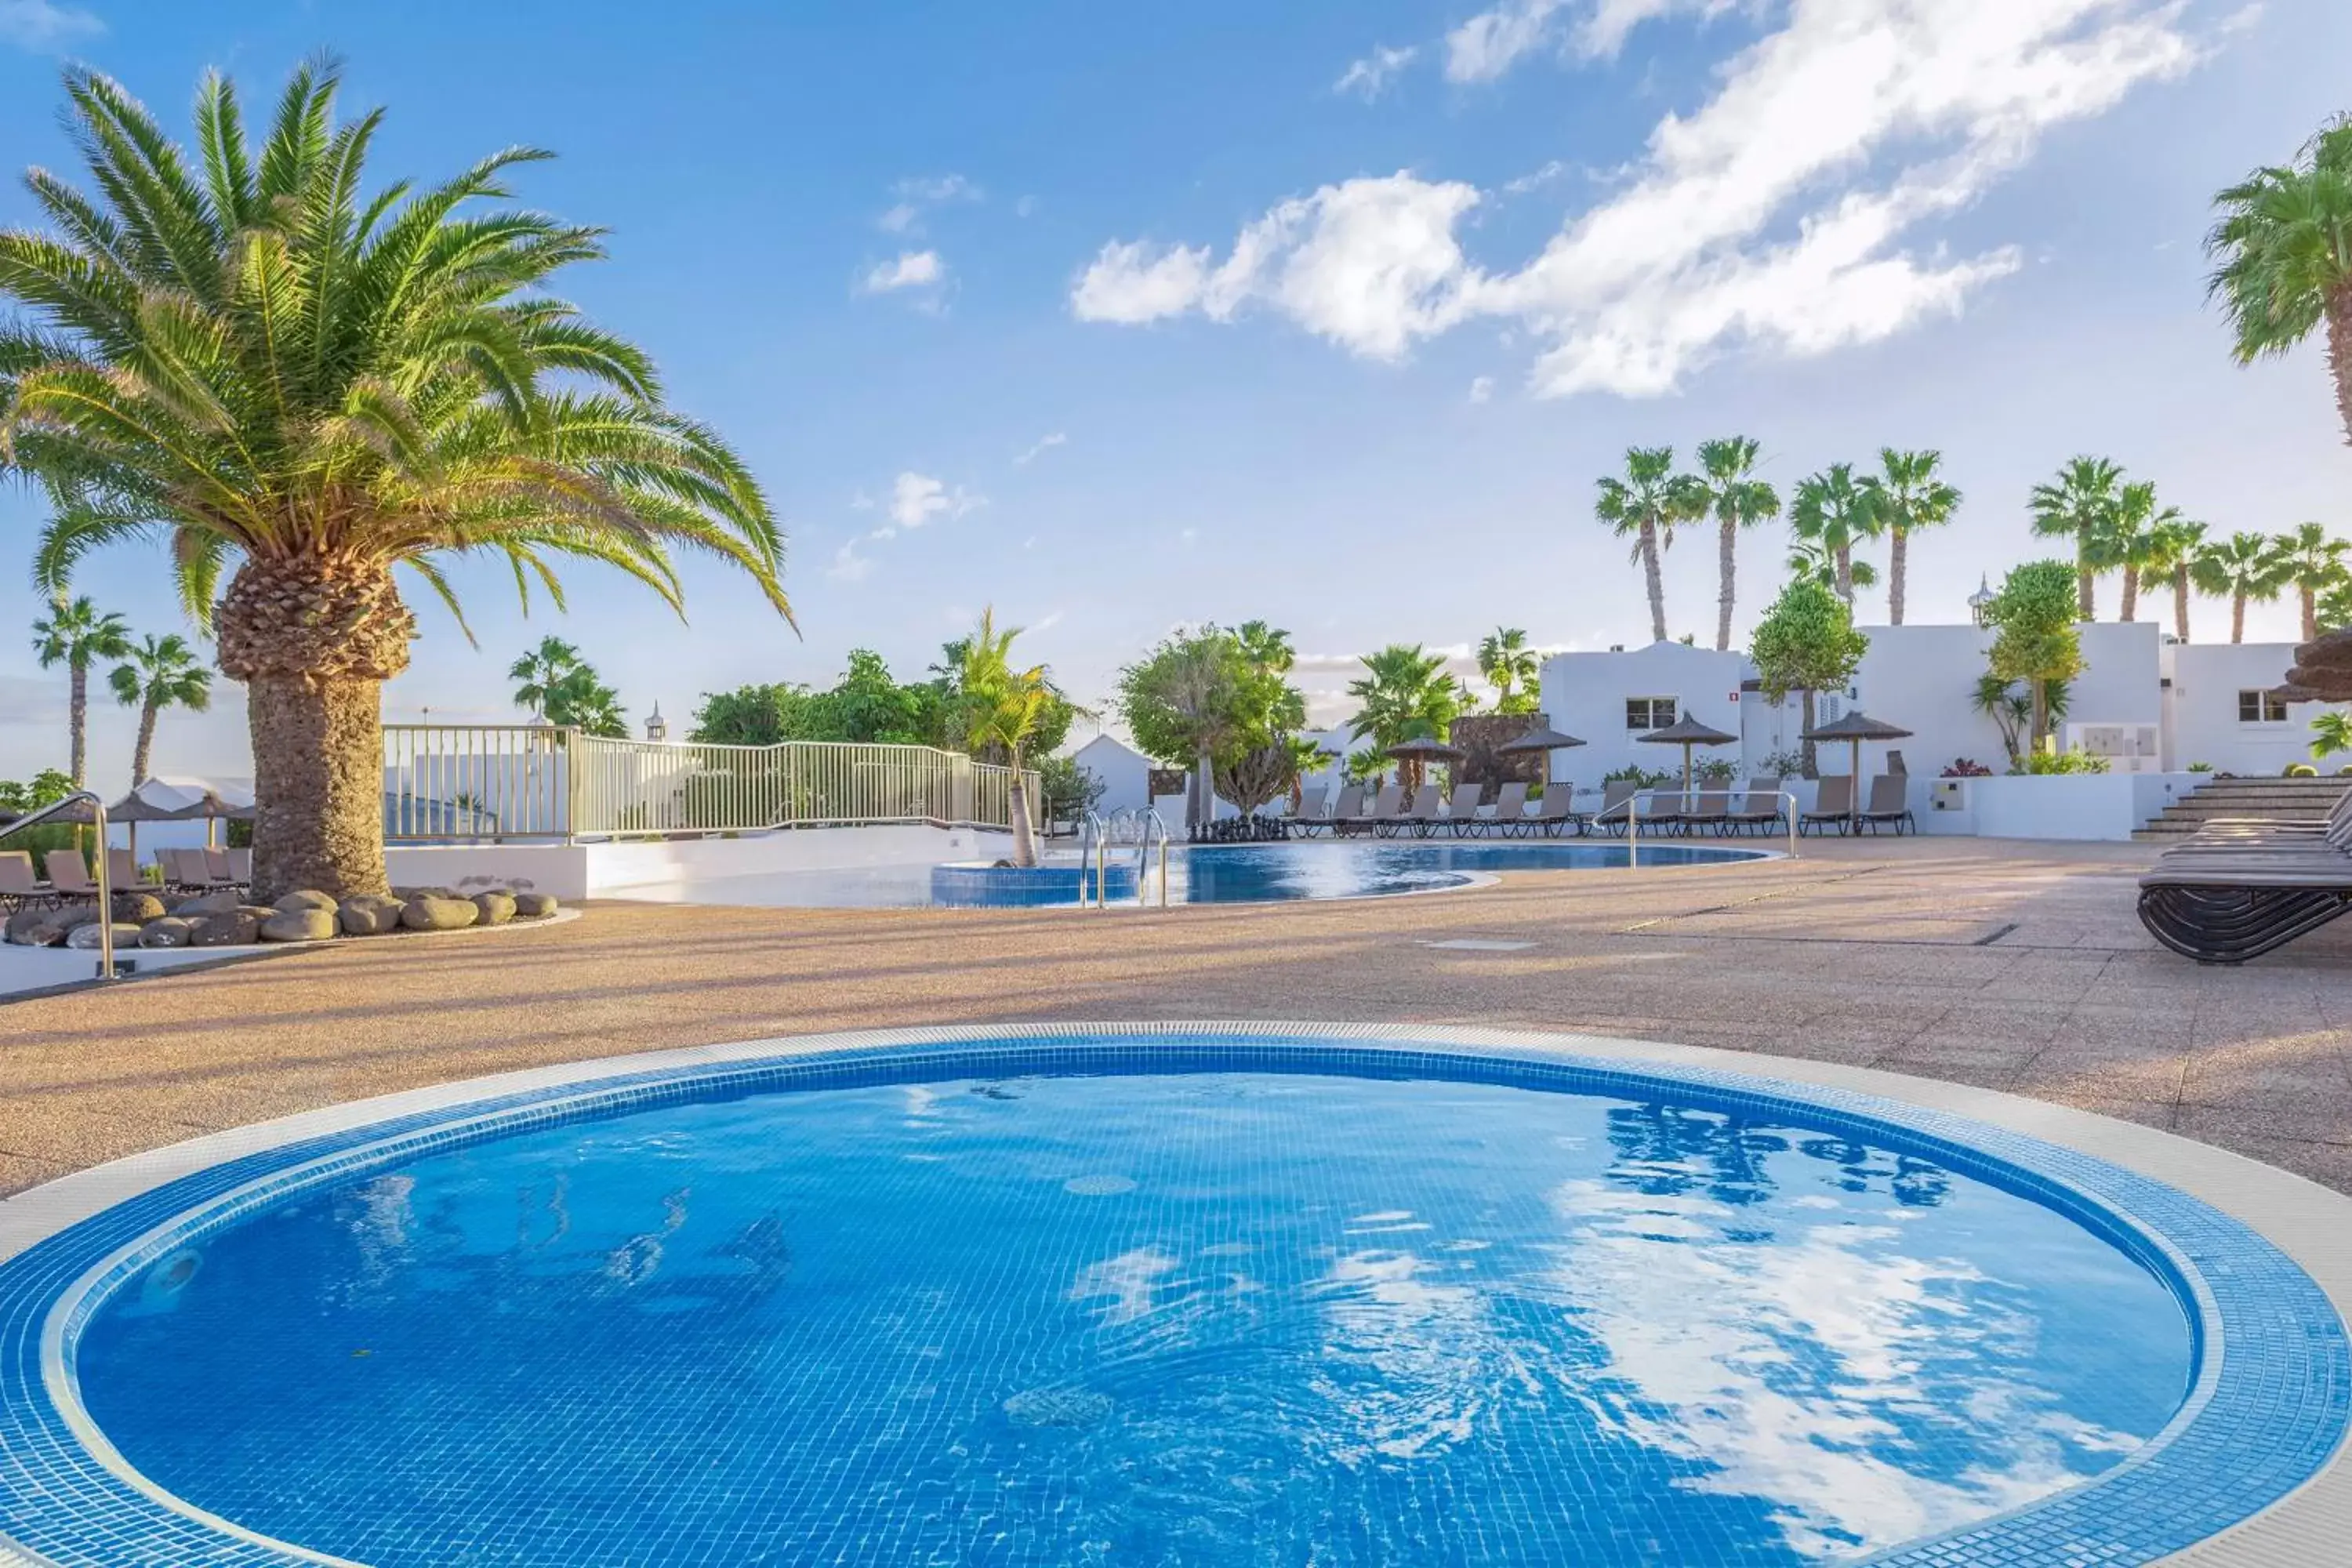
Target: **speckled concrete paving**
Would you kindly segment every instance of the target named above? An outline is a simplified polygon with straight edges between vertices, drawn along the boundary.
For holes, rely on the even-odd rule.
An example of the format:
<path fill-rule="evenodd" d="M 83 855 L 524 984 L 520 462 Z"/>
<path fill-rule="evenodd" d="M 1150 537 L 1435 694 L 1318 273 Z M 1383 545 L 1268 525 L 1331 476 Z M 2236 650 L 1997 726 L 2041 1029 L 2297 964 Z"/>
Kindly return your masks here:
<path fill-rule="evenodd" d="M 1663 870 L 1509 874 L 1494 889 L 1359 902 L 1111 911 L 792 910 L 605 904 L 569 925 L 472 941 L 387 939 L 0 1006 L 0 1194 L 124 1153 L 318 1105 L 524 1066 L 803 1031 L 982 1021 L 1226 1018 L 1528 1025 L 1820 1058 L 2001 1089 L 2143 1122 L 2224 1146 L 2352 1193 L 2352 919 L 2241 970 L 2203 969 L 2157 948 L 2131 911 L 2144 847 L 1883 839 L 1813 844 L 1798 862 Z M 1532 944 L 1523 948 L 1434 948 L 1464 939 Z"/>

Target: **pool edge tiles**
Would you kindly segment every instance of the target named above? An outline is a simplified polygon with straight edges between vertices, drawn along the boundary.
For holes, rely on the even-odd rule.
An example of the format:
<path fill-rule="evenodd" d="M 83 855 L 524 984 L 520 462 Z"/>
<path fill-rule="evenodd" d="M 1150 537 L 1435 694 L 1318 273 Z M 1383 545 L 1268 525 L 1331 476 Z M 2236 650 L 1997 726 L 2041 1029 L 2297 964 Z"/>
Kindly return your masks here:
<path fill-rule="evenodd" d="M 1868 1559 L 1887 1568 L 2156 1562 L 2188 1548 L 2200 1564 L 2306 1561 L 2264 1550 L 2284 1530 L 2338 1544 L 2352 1518 L 2340 1457 L 2352 1372 L 2342 1318 L 2327 1291 L 2275 1241 L 2205 1200 L 2232 1181 L 2263 1190 L 2238 1206 L 2292 1212 L 2307 1258 L 2317 1234 L 2339 1302 L 2352 1291 L 2340 1228 L 2352 1201 L 2203 1145 L 1989 1091 L 1812 1063 L 1578 1036 L 1399 1026 L 1195 1025 L 1004 1026 L 766 1040 L 504 1076 L 290 1119 L 71 1176 L 0 1205 L 0 1563 L 12 1536 L 39 1562 L 70 1565 L 333 1562 L 318 1554 L 221 1531 L 92 1447 L 69 1373 L 73 1327 L 145 1246 L 358 1166 L 513 1131 L 735 1090 L 825 1087 L 1021 1071 L 1157 1072 L 1257 1070 L 1458 1079 L 1595 1094 L 1681 1088 L 1709 1105 L 1852 1124 L 2041 1201 L 2133 1254 L 2172 1286 L 2200 1341 L 2198 1387 L 2165 1430 L 2113 1470 L 2021 1510 Z"/>

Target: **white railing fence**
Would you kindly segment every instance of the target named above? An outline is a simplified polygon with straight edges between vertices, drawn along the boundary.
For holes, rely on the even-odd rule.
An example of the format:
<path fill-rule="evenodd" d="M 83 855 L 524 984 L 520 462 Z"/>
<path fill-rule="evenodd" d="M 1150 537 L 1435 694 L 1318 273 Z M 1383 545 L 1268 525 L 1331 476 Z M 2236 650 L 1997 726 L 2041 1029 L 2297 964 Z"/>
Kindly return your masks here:
<path fill-rule="evenodd" d="M 1010 826 L 1013 770 L 925 746 L 797 742 L 762 747 L 604 739 L 548 725 L 417 725 L 383 727 L 384 832 L 388 841 L 611 838 L 642 835 L 760 831 L 779 827 L 923 823 L 943 826 Z M 1039 816 L 1039 776 L 1025 773 L 1033 820 Z"/>

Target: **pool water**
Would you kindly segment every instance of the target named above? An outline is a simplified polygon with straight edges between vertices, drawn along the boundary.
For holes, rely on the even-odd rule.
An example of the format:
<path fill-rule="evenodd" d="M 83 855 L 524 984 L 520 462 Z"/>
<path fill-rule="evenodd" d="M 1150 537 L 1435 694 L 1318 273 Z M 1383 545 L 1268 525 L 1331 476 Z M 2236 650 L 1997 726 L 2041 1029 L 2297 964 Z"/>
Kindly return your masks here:
<path fill-rule="evenodd" d="M 1197 903 L 1341 899 L 1428 891 L 1467 885 L 1480 876 L 1499 872 L 1624 868 L 1630 852 L 1623 842 L 1592 841 L 1302 843 L 1191 847 L 1172 860 L 1171 900 Z M 1716 846 L 1643 843 L 1638 851 L 1641 866 L 1662 867 L 1728 863 L 1761 858 L 1760 851 Z"/>
<path fill-rule="evenodd" d="M 1714 1107 L 1702 1091 L 1651 1101 L 1500 1086 L 1275 1072 L 913 1081 L 705 1100 L 520 1131 L 307 1187 L 157 1260 L 99 1307 L 76 1352 L 83 1401 L 127 1460 L 177 1496 L 255 1531 L 380 1568 L 459 1564 L 1794 1564 L 1850 1558 L 2004 1511 L 2111 1468 L 2161 1428 L 2182 1401 L 2193 1362 L 2188 1324 L 2169 1289 L 2117 1249 L 2050 1207 L 1897 1148 Z"/>

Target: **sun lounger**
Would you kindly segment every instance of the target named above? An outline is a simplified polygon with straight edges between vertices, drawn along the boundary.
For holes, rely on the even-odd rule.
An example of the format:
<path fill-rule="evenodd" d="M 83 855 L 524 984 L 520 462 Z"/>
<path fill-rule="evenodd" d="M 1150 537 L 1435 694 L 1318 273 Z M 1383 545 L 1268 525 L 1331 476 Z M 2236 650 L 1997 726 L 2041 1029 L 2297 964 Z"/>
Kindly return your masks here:
<path fill-rule="evenodd" d="M 1622 835 L 1625 830 L 1632 802 L 1639 786 L 1632 780 L 1617 779 L 1604 782 L 1601 806 L 1590 820 L 1612 834 Z M 1548 790 L 1546 799 L 1550 799 Z"/>
<path fill-rule="evenodd" d="M 43 863 L 52 888 L 57 894 L 65 897 L 97 898 L 99 889 L 80 852 L 71 849 L 56 849 L 47 852 Z"/>
<path fill-rule="evenodd" d="M 1573 787 L 1565 782 L 1548 784 L 1534 812 L 1524 816 L 1518 830 L 1524 836 L 1560 837 L 1563 831 L 1580 837 L 1586 832 L 1591 817 L 1575 807 Z"/>
<path fill-rule="evenodd" d="M 1800 814 L 1799 825 L 1801 833 L 1811 827 L 1821 831 L 1834 824 L 1842 834 L 1849 831 L 1854 805 L 1853 779 L 1851 774 L 1829 774 L 1820 779 L 1815 810 Z"/>
<path fill-rule="evenodd" d="M 1448 799 L 1444 825 L 1445 831 L 1455 837 L 1465 837 L 1478 831 L 1486 788 L 1482 783 L 1465 786 L 1455 786 Z"/>
<path fill-rule="evenodd" d="M 1389 831 L 1391 836 L 1408 831 L 1415 837 L 1430 837 L 1443 827 L 1444 797 L 1434 784 L 1425 782 L 1415 790 L 1410 805 L 1401 812 Z"/>
<path fill-rule="evenodd" d="M 226 878 L 215 878 L 203 848 L 188 849 L 167 849 L 158 852 L 166 868 L 167 879 L 171 886 L 180 889 L 203 892 L 227 886 Z"/>
<path fill-rule="evenodd" d="M 2272 951 L 2352 910 L 2352 855 L 2332 847 L 2315 847 L 2301 853 L 2268 852 L 2242 857 L 2167 854 L 2141 879 L 2137 910 L 2146 928 L 2164 945 L 2202 963 L 2235 964 Z"/>
<path fill-rule="evenodd" d="M 1296 830 L 1310 836 L 1323 832 L 1336 832 L 1362 813 L 1364 788 L 1359 784 L 1347 784 L 1341 788 L 1335 800 L 1326 799 L 1318 814 L 1300 816 L 1294 824 Z"/>
<path fill-rule="evenodd" d="M 1483 836 L 1489 834 L 1511 835 L 1522 831 L 1527 821 L 1527 800 L 1528 786 L 1525 782 L 1512 781 L 1502 784 L 1489 814 L 1463 819 L 1461 826 L 1467 831 Z"/>
<path fill-rule="evenodd" d="M 250 887 L 253 872 L 253 850 L 248 847 L 232 847 L 225 851 L 232 881 L 240 886 Z"/>
<path fill-rule="evenodd" d="M 1330 821 L 1328 795 L 1322 791 L 1302 795 L 1297 805 L 1286 819 L 1289 832 L 1307 837 L 1320 827 L 1328 826 Z"/>
<path fill-rule="evenodd" d="M 1780 781 L 1778 777 L 1763 776 L 1749 778 L 1746 790 L 1728 815 L 1727 826 L 1736 832 L 1770 832 L 1784 820 L 1783 803 L 1780 797 Z"/>
<path fill-rule="evenodd" d="M 237 880 L 226 849 L 207 847 L 201 851 L 208 875 L 215 884 L 220 886 L 234 886 Z"/>
<path fill-rule="evenodd" d="M 0 851 L 0 904 L 13 910 L 30 905 L 54 903 L 57 899 L 55 889 L 37 877 L 29 851 Z"/>
<path fill-rule="evenodd" d="M 1731 794 L 1727 791 L 1702 791 L 1679 820 L 1685 832 L 1696 832 L 1702 829 L 1720 833 L 1726 830 L 1731 818 Z"/>
<path fill-rule="evenodd" d="M 114 891 L 137 890 L 144 885 L 135 858 L 130 849 L 108 848 L 107 860 L 109 879 Z"/>
<path fill-rule="evenodd" d="M 1916 820 L 1907 805 L 1907 777 L 1900 773 L 1876 775 L 1870 782 L 1870 793 L 1858 820 L 1875 833 L 1882 825 L 1892 825 L 1898 834 L 1916 830 Z"/>
<path fill-rule="evenodd" d="M 1664 836 L 1681 832 L 1692 809 L 1690 796 L 1680 793 L 1654 792 L 1636 792 L 1633 814 L 1639 831 L 1645 836 Z"/>
<path fill-rule="evenodd" d="M 1342 832 L 1383 834 L 1393 831 L 1403 811 L 1403 791 L 1402 786 L 1391 784 L 1381 788 L 1368 810 L 1339 824 Z"/>

